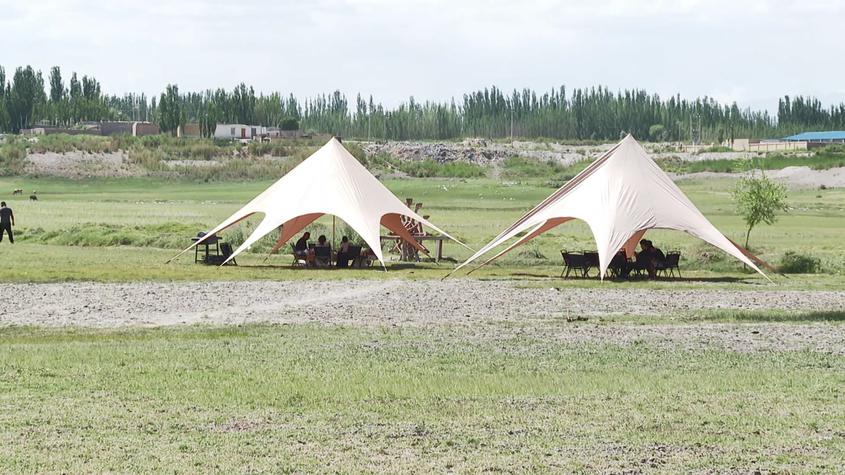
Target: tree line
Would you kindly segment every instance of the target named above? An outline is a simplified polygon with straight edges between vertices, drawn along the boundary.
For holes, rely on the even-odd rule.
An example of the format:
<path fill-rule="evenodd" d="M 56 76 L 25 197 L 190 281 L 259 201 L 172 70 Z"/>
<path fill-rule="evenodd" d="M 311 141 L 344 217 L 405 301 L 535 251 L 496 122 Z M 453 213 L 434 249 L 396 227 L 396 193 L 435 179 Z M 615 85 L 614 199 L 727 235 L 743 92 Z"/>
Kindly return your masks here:
<path fill-rule="evenodd" d="M 179 126 L 189 122 L 198 122 L 202 136 L 212 136 L 217 123 L 237 123 L 306 130 L 360 139 L 395 140 L 455 139 L 465 137 L 544 137 L 567 140 L 614 140 L 629 132 L 642 139 L 661 141 L 721 142 L 734 137 L 764 138 L 781 136 L 805 130 L 845 128 L 845 103 L 826 107 L 816 98 L 783 96 L 779 101 L 777 115 L 732 104 L 721 104 L 713 98 L 684 99 L 678 95 L 665 98 L 636 89 L 613 92 L 607 87 L 578 88 L 568 91 L 564 86 L 541 93 L 528 89 L 506 92 L 494 86 L 466 94 L 457 102 L 418 101 L 413 97 L 395 107 L 386 107 L 369 97 L 356 96 L 354 102 L 339 91 L 302 100 L 291 94 L 257 94 L 253 88 L 242 83 L 231 90 L 221 89 L 182 93 L 176 84 L 168 85 L 157 98 L 131 92 L 120 96 L 103 94 L 99 82 L 92 76 L 78 77 L 74 71 L 66 83 L 59 67 L 51 68 L 46 82 L 41 72 L 29 66 L 17 68 L 8 80 L 4 69 L 0 66 L 0 132 L 16 132 L 36 124 L 70 127 L 89 121 L 126 120 L 155 122 L 165 132 L 174 133 Z"/>

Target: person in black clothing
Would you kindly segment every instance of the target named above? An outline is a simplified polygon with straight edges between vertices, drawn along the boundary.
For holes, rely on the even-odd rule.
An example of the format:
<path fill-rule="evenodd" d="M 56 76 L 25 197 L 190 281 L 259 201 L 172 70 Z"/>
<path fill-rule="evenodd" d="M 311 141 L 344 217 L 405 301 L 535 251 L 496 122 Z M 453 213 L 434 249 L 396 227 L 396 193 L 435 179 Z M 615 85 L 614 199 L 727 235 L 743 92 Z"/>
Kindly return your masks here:
<path fill-rule="evenodd" d="M 294 246 L 294 250 L 298 256 L 305 257 L 307 253 L 308 249 L 308 241 L 310 238 L 310 232 L 305 232 L 299 240 L 297 240 Z"/>
<path fill-rule="evenodd" d="M 657 264 L 665 260 L 665 254 L 658 248 L 654 247 L 652 241 L 644 239 L 640 241 L 641 251 L 636 254 L 636 268 L 644 269 L 648 272 L 649 278 L 653 279 L 656 278 L 656 268 Z"/>
<path fill-rule="evenodd" d="M 11 208 L 7 207 L 5 202 L 0 202 L 0 242 L 2 242 L 4 232 L 8 234 L 10 243 L 14 243 L 14 240 L 12 228 L 15 224 L 15 220 L 13 212 Z"/>
<path fill-rule="evenodd" d="M 651 255 L 652 259 L 655 264 L 662 263 L 666 260 L 666 256 L 664 252 L 660 249 L 655 247 L 649 239 L 649 244 L 651 251 Z"/>

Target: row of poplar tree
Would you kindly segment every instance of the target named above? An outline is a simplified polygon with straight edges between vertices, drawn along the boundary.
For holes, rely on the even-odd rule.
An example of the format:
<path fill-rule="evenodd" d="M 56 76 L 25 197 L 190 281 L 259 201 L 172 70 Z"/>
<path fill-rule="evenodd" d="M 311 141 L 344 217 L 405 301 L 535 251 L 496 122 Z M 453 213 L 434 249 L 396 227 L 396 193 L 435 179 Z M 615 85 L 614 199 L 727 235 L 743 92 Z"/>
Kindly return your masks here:
<path fill-rule="evenodd" d="M 786 96 L 779 100 L 777 116 L 773 117 L 767 112 L 739 108 L 737 104 L 725 105 L 707 97 L 690 100 L 675 96 L 665 99 L 641 90 L 610 91 L 606 86 L 568 90 L 564 86 L 541 94 L 529 89 L 506 92 L 494 87 L 465 94 L 460 102 L 420 102 L 412 98 L 395 107 L 387 108 L 370 97 L 365 99 L 358 95 L 353 103 L 340 91 L 303 100 L 279 93 L 257 94 L 253 88 L 242 83 L 230 91 L 222 89 L 183 93 L 174 85 L 169 85 L 159 97 L 131 93 L 120 96 L 103 94 L 99 83 L 94 77 L 84 76 L 80 80 L 74 71 L 66 83 L 59 67 L 51 68 L 46 82 L 41 72 L 28 66 L 16 69 L 11 78 L 0 66 L 0 132 L 16 132 L 36 124 L 72 127 L 84 122 L 111 120 L 151 121 L 159 124 L 163 132 L 175 132 L 178 126 L 190 122 L 198 122 L 203 136 L 212 136 L 216 125 L 222 123 L 236 123 L 306 130 L 362 139 L 385 140 L 449 139 L 467 137 L 544 137 L 569 140 L 613 140 L 628 132 L 641 139 L 660 141 L 720 142 L 734 137 L 753 138 L 777 137 L 805 130 L 845 128 L 845 104 L 826 107 L 816 98 Z"/>

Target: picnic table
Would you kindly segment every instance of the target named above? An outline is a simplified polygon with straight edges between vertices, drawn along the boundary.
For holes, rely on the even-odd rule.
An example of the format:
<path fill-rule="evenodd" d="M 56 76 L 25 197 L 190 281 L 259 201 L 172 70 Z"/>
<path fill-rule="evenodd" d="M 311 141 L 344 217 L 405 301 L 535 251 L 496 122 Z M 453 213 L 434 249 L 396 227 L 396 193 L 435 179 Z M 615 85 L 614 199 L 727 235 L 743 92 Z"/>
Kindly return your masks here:
<path fill-rule="evenodd" d="M 215 235 L 205 239 L 204 241 L 195 246 L 195 262 L 207 262 L 213 245 L 214 256 L 220 256 L 219 236 Z M 199 233 L 202 234 L 191 238 L 193 243 L 205 238 L 205 233 Z M 202 247 L 204 251 L 203 257 L 200 259 L 200 248 Z"/>

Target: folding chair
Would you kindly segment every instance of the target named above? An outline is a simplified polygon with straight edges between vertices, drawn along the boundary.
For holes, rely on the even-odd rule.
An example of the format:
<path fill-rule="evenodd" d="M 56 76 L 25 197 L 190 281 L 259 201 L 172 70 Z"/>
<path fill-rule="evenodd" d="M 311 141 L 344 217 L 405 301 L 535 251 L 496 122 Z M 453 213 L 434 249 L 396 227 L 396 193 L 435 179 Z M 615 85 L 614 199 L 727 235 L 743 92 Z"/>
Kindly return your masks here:
<path fill-rule="evenodd" d="M 586 261 L 583 254 L 565 252 L 567 251 L 561 249 L 561 253 L 564 264 L 564 268 L 561 274 L 561 278 L 568 278 L 573 270 L 576 276 L 580 273 L 581 278 L 586 276 Z"/>
<path fill-rule="evenodd" d="M 582 252 L 584 259 L 584 277 L 589 277 L 589 272 L 591 268 L 595 268 L 598 270 L 600 263 L 599 255 L 597 251 L 586 250 Z"/>
<path fill-rule="evenodd" d="M 680 251 L 671 251 L 666 254 L 666 259 L 655 266 L 657 271 L 658 275 L 662 272 L 665 277 L 675 277 L 675 272 L 677 272 L 677 277 L 681 277 L 679 266 L 680 255 Z"/>
<path fill-rule="evenodd" d="M 315 246 L 314 251 L 315 263 L 317 267 L 331 267 L 331 247 L 327 246 Z"/>
<path fill-rule="evenodd" d="M 298 255 L 297 251 L 296 251 L 294 243 L 290 243 L 293 260 L 291 266 L 294 267 L 307 267 L 307 262 L 303 256 Z"/>

